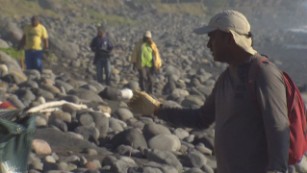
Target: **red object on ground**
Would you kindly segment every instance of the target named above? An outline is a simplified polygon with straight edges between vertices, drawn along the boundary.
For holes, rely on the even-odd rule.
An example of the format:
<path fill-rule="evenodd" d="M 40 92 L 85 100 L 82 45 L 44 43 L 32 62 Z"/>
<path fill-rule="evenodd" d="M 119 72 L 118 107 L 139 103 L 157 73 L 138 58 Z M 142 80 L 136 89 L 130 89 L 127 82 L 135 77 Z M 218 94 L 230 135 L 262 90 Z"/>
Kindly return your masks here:
<path fill-rule="evenodd" d="M 16 109 L 16 107 L 14 105 L 7 101 L 2 101 L 4 102 L 0 103 L 0 109 Z"/>

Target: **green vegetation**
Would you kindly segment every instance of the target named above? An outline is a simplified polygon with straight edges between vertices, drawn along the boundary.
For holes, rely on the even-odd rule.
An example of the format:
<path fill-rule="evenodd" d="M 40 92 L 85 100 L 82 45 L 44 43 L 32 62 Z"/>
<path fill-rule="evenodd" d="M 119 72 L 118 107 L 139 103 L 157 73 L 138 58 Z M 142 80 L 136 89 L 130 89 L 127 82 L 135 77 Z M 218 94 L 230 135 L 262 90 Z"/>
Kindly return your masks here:
<path fill-rule="evenodd" d="M 4 52 L 10 56 L 17 60 L 22 59 L 20 58 L 24 57 L 24 51 L 18 51 L 17 49 L 13 48 L 0 48 L 0 51 Z"/>
<path fill-rule="evenodd" d="M 1 4 L 0 9 L 2 17 L 3 16 L 10 17 L 18 19 L 22 17 L 27 17 L 35 15 L 41 15 L 41 14 L 53 17 L 59 17 L 57 13 L 50 10 L 42 9 L 39 4 L 38 1 L 39 0 L 1 0 Z"/>
<path fill-rule="evenodd" d="M 102 1 L 96 0 L 88 0 L 80 1 L 77 3 L 73 1 L 69 0 L 54 0 L 53 2 L 57 4 L 57 6 L 63 8 L 63 13 L 54 11 L 50 9 L 46 9 L 41 7 L 39 3 L 40 0 L 1 0 L 1 4 L 0 9 L 2 16 L 8 17 L 10 18 L 14 18 L 18 20 L 23 17 L 30 17 L 34 15 L 47 16 L 55 18 L 61 18 L 66 15 L 65 12 L 70 11 L 78 11 L 79 15 L 71 18 L 77 22 L 88 23 L 95 23 L 99 22 L 104 21 L 111 24 L 133 24 L 134 22 L 133 20 L 128 18 L 115 15 L 108 15 L 100 11 L 95 10 L 92 8 L 92 4 L 98 4 Z M 114 0 L 104 0 L 103 4 L 100 4 L 109 8 L 116 8 L 121 5 L 118 1 Z"/>
<path fill-rule="evenodd" d="M 25 55 L 23 50 L 18 51 L 17 49 L 13 48 L 0 48 L 0 52 L 1 51 L 7 54 L 11 57 L 15 59 L 18 63 L 22 64 L 24 63 L 24 59 Z M 53 53 L 47 53 L 49 54 L 45 54 L 45 58 L 43 59 L 44 63 L 51 64 L 49 63 L 54 64 L 57 62 L 58 62 L 58 57 Z"/>
<path fill-rule="evenodd" d="M 29 17 L 35 15 L 47 16 L 55 18 L 62 18 L 66 12 L 74 12 L 78 11 L 79 15 L 75 16 L 74 19 L 78 22 L 94 23 L 98 21 L 105 21 L 112 24 L 133 24 L 135 21 L 131 19 L 124 16 L 121 16 L 106 14 L 102 11 L 95 10 L 95 8 L 93 8 L 93 4 L 97 4 L 108 8 L 119 9 L 124 6 L 122 0 L 103 0 L 103 4 L 101 0 L 81 0 L 77 2 L 72 0 L 53 0 L 52 2 L 58 7 L 63 8 L 62 12 L 55 11 L 41 7 L 40 3 L 44 0 L 1 0 L 1 4 L 0 9 L 2 17 L 3 16 L 14 18 L 18 20 L 23 17 Z M 205 8 L 202 2 L 196 3 L 161 3 L 161 0 L 133 0 L 133 3 L 144 5 L 154 4 L 159 12 L 166 13 L 185 13 L 195 15 L 200 15 L 204 13 Z M 217 0 L 222 1 L 224 0 Z"/>
<path fill-rule="evenodd" d="M 24 67 L 24 51 L 18 51 L 17 49 L 13 48 L 0 48 L 0 52 L 1 51 L 7 54 L 14 59 L 19 63 L 21 67 Z"/>

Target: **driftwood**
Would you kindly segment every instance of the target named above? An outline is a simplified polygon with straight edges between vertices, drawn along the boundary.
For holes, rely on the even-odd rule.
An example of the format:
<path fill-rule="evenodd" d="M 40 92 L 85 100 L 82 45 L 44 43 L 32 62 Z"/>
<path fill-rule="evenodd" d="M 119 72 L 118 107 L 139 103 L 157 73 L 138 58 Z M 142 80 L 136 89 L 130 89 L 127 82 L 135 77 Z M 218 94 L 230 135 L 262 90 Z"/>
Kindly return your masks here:
<path fill-rule="evenodd" d="M 88 107 L 86 105 L 82 104 L 76 104 L 62 100 L 63 101 L 55 101 L 44 103 L 38 106 L 32 108 L 27 111 L 27 113 L 44 112 L 51 112 L 56 110 L 58 110 L 53 107 L 56 107 L 61 106 L 65 104 L 68 104 L 75 108 L 79 110 L 82 109 L 87 109 Z"/>
<path fill-rule="evenodd" d="M 39 111 L 39 113 L 49 113 L 53 112 L 58 111 L 61 109 L 57 107 L 52 107 L 54 108 L 47 108 Z"/>

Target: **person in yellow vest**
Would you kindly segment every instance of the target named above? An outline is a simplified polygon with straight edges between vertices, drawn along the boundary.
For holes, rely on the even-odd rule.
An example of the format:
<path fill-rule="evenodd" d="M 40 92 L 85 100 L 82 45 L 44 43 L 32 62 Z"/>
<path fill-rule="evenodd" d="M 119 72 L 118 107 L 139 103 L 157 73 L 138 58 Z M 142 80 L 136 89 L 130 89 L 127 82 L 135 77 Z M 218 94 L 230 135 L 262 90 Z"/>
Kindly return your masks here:
<path fill-rule="evenodd" d="M 24 33 L 22 38 L 18 47 L 19 50 L 23 48 L 25 49 L 25 59 L 26 69 L 35 69 L 41 72 L 43 68 L 42 60 L 44 51 L 47 51 L 49 46 L 48 39 L 48 34 L 46 29 L 40 22 L 37 16 L 33 16 L 31 19 L 31 24 L 26 26 L 24 29 Z"/>
<path fill-rule="evenodd" d="M 155 72 L 160 70 L 162 63 L 158 48 L 154 41 L 152 39 L 152 35 L 150 31 L 146 31 L 142 39 L 138 42 L 136 44 L 132 52 L 131 58 L 131 62 L 133 65 L 134 69 L 138 70 L 139 74 L 139 83 L 141 90 L 142 90 L 149 93 L 153 93 L 153 75 Z"/>

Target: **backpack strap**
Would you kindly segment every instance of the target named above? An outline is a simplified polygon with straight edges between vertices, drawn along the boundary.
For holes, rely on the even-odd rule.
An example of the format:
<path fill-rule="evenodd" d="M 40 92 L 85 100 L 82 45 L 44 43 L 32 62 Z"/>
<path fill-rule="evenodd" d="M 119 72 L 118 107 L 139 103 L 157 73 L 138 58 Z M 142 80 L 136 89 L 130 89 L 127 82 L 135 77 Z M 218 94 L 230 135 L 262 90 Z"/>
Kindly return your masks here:
<path fill-rule="evenodd" d="M 291 97 L 289 98 L 288 99 L 289 103 L 293 103 L 290 105 L 289 106 L 290 109 L 287 111 L 290 111 L 294 109 L 294 105 L 296 104 L 297 98 L 298 97 L 297 92 L 296 94 L 294 90 L 298 87 L 296 87 L 296 86 L 292 80 L 291 79 L 289 75 L 285 72 L 283 72 L 283 80 L 285 84 L 288 88 L 292 88 L 293 90 L 287 90 L 288 93 L 286 94 Z M 288 113 L 289 115 L 289 112 Z"/>

